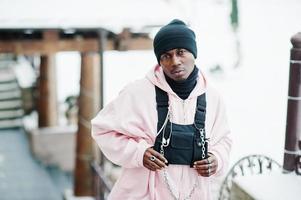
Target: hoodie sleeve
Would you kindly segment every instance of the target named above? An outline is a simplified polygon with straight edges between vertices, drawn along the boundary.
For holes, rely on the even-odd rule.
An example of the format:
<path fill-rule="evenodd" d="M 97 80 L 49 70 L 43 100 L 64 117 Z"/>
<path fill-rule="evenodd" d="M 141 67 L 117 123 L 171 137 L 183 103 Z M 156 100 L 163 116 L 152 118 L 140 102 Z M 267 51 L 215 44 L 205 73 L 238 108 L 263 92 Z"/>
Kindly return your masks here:
<path fill-rule="evenodd" d="M 114 163 L 126 168 L 143 167 L 143 156 L 146 149 L 153 146 L 146 141 L 150 141 L 148 136 L 143 128 L 143 121 L 142 117 L 139 113 L 139 107 L 137 104 L 135 97 L 130 90 L 124 89 L 114 101 L 109 104 L 97 114 L 97 116 L 91 121 L 92 125 L 92 136 L 106 157 Z"/>
<path fill-rule="evenodd" d="M 210 140 L 209 152 L 213 153 L 216 157 L 218 162 L 218 167 L 215 176 L 219 176 L 225 173 L 227 169 L 229 162 L 229 156 L 232 144 L 232 141 L 230 129 L 228 125 L 226 113 L 225 108 L 225 106 L 220 97 L 219 98 L 217 105 L 215 120 L 212 128 L 212 132 Z"/>

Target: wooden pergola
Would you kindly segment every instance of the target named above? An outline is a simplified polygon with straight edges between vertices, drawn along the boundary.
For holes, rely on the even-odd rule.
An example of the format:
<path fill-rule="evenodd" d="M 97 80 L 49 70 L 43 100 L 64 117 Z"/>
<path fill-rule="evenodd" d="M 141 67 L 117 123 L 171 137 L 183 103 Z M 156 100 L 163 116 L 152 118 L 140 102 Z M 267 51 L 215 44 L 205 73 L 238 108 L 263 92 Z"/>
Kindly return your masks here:
<path fill-rule="evenodd" d="M 0 29 L 0 53 L 9 53 L 17 55 L 40 56 L 40 63 L 38 83 L 38 99 L 37 106 L 39 127 L 46 127 L 58 125 L 58 109 L 56 93 L 55 56 L 56 52 L 69 51 L 76 51 L 81 53 L 81 60 L 80 90 L 79 101 L 78 126 L 77 138 L 75 176 L 74 192 L 76 196 L 93 196 L 93 178 L 90 164 L 94 160 L 95 154 L 91 134 L 90 120 L 102 106 L 103 92 L 102 72 L 103 70 L 103 52 L 106 50 L 127 50 L 152 49 L 152 40 L 146 35 L 142 33 L 133 34 L 130 30 L 126 28 L 119 34 L 115 34 L 107 30 L 98 28 L 92 29 L 73 29 L 71 33 L 61 29 L 50 28 L 52 29 L 42 28 L 44 29 Z"/>

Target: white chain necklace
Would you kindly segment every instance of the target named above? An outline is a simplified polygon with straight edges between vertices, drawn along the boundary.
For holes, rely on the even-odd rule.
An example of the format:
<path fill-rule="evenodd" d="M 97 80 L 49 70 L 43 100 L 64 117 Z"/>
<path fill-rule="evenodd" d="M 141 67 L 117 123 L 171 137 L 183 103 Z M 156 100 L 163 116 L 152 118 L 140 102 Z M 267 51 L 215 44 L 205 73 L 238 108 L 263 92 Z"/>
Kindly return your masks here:
<path fill-rule="evenodd" d="M 170 183 L 170 182 L 166 169 L 163 169 L 163 174 L 164 180 L 166 184 L 168 189 L 174 200 L 180 200 L 180 197 L 177 197 L 175 193 L 175 191 L 172 187 Z M 184 198 L 182 199 L 185 200 L 190 200 L 192 196 L 192 195 L 198 186 L 199 184 L 198 179 L 198 177 L 193 185 L 192 189 L 190 190 L 189 195 L 188 195 Z"/>
<path fill-rule="evenodd" d="M 163 130 L 162 143 L 160 150 L 160 153 L 164 156 L 164 147 L 168 146 L 171 138 L 172 126 L 172 114 L 171 109 L 172 108 L 168 107 L 168 112 L 165 121 L 158 134 Z M 174 200 L 180 200 L 180 197 L 177 197 L 174 190 L 171 185 L 170 183 L 170 179 L 166 170 L 167 169 L 163 169 L 163 173 L 164 181 L 166 184 L 168 189 Z M 199 185 L 198 178 L 197 178 L 192 188 L 189 193 L 183 200 L 190 200 L 192 196 L 192 195 L 198 186 Z M 169 118 L 171 125 L 170 129 L 169 138 L 166 140 L 164 136 L 165 136 L 165 129 Z M 201 137 L 203 143 L 204 139 L 204 138 L 201 131 Z M 203 153 L 204 155 L 204 151 L 203 149 Z"/>

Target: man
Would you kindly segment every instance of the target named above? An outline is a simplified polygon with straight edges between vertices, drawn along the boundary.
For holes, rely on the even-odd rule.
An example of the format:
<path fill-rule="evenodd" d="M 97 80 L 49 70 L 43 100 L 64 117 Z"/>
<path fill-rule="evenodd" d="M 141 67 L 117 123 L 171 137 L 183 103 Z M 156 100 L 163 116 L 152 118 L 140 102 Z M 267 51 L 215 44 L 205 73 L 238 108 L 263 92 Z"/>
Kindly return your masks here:
<path fill-rule="evenodd" d="M 185 23 L 179 20 L 174 20 L 160 29 L 154 40 L 154 51 L 159 64 L 150 71 L 145 78 L 137 81 L 126 86 L 116 99 L 106 106 L 92 121 L 92 135 L 106 157 L 114 163 L 122 167 L 123 171 L 109 196 L 109 200 L 136 200 L 203 199 L 211 199 L 210 188 L 211 181 L 209 177 L 223 174 L 227 166 L 232 142 L 230 138 L 230 132 L 228 127 L 223 103 L 215 90 L 210 87 L 204 76 L 195 65 L 195 60 L 197 56 L 197 50 L 194 32 L 187 27 Z"/>

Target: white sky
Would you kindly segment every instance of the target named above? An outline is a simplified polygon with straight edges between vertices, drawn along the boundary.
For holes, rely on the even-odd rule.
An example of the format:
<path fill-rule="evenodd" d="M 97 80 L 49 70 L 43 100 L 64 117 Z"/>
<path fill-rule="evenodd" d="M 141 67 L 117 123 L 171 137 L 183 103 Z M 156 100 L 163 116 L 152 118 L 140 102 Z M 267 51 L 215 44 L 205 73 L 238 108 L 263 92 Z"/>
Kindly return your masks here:
<path fill-rule="evenodd" d="M 101 27 L 118 32 L 124 27 L 130 27 L 134 29 L 139 29 L 146 25 L 160 25 L 164 24 L 175 17 L 183 17 L 182 12 L 178 12 L 164 0 L 91 0 L 53 0 L 49 1 L 35 0 L 0 0 L 0 28 L 85 28 L 97 28 Z"/>

